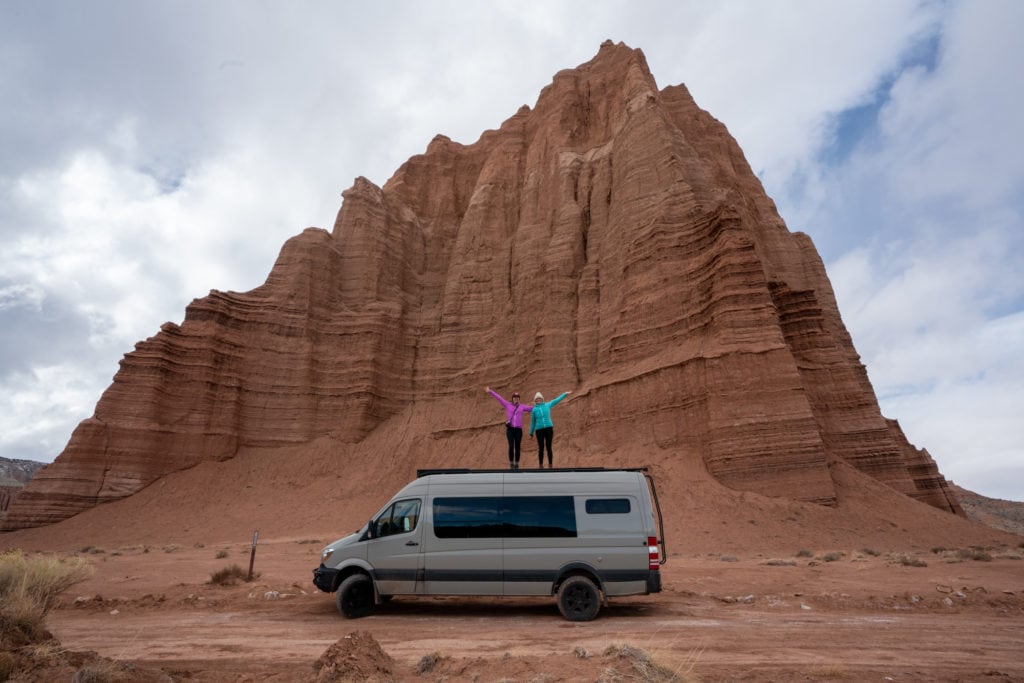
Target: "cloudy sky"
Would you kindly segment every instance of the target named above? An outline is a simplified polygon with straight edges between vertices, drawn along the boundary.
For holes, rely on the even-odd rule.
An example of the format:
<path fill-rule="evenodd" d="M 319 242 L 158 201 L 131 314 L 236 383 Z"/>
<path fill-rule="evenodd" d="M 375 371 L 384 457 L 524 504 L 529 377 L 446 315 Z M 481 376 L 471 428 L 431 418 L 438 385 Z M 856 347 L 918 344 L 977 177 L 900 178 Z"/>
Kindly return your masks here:
<path fill-rule="evenodd" d="M 660 87 L 685 82 L 698 102 L 731 129 L 790 228 L 810 233 L 824 259 L 844 316 L 886 415 L 899 420 L 912 443 L 929 450 L 948 479 L 986 495 L 1024 501 L 1024 43 L 1024 1 L 1001 0 L 931 2 L 802 0 L 695 2 L 520 0 L 504 2 L 404 1 L 372 3 L 300 1 L 4 0 L 0 13 L 0 457 L 52 461 L 110 383 L 120 358 L 167 320 L 181 322 L 186 304 L 214 289 L 244 291 L 262 284 L 284 240 L 308 226 L 331 227 L 344 189 L 360 174 L 379 184 L 439 132 L 467 145 L 535 99 L 557 71 L 589 61 L 605 38 L 643 49 Z"/>

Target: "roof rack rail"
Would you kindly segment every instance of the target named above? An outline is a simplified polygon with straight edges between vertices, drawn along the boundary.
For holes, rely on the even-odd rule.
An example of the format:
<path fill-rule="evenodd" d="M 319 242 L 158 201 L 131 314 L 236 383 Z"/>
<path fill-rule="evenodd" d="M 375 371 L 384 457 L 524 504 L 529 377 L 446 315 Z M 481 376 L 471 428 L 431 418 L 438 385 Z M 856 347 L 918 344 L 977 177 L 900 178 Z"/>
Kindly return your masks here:
<path fill-rule="evenodd" d="M 590 467 L 571 467 L 566 468 L 531 469 L 511 470 L 507 468 L 497 469 L 446 468 L 434 469 L 417 469 L 417 478 L 432 475 L 486 473 L 499 473 L 532 474 L 555 472 L 614 472 L 618 471 L 635 472 L 648 472 L 648 467 L 618 468 Z"/>

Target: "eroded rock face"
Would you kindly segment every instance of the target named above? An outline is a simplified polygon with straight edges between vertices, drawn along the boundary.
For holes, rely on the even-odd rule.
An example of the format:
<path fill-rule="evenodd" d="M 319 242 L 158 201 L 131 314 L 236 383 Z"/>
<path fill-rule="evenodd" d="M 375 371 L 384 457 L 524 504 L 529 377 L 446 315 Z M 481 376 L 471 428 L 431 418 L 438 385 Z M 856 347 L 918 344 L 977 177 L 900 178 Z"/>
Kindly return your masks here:
<path fill-rule="evenodd" d="M 325 433 L 353 443 L 401 419 L 405 428 L 444 436 L 480 429 L 499 420 L 481 387 L 554 394 L 574 389 L 557 420 L 560 441 L 591 452 L 644 442 L 699 460 L 720 483 L 738 489 L 830 505 L 837 499 L 827 464 L 837 457 L 922 502 L 962 514 L 956 498 L 926 452 L 908 444 L 897 424 L 884 418 L 843 322 L 820 257 L 806 234 L 790 233 L 725 127 L 697 106 L 683 85 L 658 90 L 641 51 L 605 42 L 593 61 L 557 74 L 532 109 L 525 107 L 470 146 L 439 136 L 380 188 L 361 178 L 348 190 L 332 232 L 310 228 L 288 241 L 264 285 L 246 294 L 214 292 L 190 305 L 181 327 L 169 323 L 125 357 L 113 383 L 55 463 L 37 476 L 8 513 L 7 529 L 54 522 L 102 501 L 128 495 L 169 472 L 209 459 L 232 458 L 239 446 L 303 442 Z"/>

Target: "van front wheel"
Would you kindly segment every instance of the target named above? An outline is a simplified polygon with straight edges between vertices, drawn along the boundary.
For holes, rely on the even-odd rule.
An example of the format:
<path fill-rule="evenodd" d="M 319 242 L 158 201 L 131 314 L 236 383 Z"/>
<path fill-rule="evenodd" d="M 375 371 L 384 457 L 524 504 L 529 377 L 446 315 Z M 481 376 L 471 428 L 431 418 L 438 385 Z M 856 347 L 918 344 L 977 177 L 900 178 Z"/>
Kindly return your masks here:
<path fill-rule="evenodd" d="M 355 574 L 346 578 L 338 588 L 336 599 L 337 608 L 342 615 L 348 618 L 358 618 L 366 616 L 372 611 L 374 603 L 373 586 L 370 578 L 364 574 Z"/>
<path fill-rule="evenodd" d="M 572 576 L 565 580 L 559 588 L 557 596 L 558 606 L 561 613 L 566 619 L 573 621 L 588 621 L 595 618 L 600 608 L 600 594 L 594 583 L 585 576 Z"/>

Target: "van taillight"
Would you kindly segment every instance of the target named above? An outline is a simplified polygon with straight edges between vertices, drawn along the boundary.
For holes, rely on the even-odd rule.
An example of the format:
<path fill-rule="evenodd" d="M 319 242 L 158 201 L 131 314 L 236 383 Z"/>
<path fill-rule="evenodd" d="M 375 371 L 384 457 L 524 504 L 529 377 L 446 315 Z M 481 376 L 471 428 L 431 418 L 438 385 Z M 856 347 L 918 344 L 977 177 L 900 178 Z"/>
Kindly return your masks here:
<path fill-rule="evenodd" d="M 647 539 L 649 554 L 649 569 L 656 570 L 660 568 L 659 557 L 659 551 L 656 537 L 648 537 Z"/>

